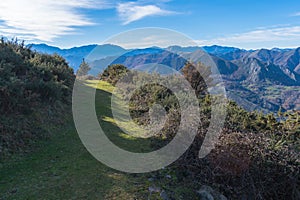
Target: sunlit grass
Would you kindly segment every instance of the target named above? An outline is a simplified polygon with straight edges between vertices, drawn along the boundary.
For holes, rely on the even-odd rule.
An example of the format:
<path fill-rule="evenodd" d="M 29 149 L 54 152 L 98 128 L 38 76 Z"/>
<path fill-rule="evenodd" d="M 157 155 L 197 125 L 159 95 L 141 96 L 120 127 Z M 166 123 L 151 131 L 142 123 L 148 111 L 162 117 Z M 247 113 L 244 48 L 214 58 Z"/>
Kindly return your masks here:
<path fill-rule="evenodd" d="M 101 90 L 111 93 L 112 93 L 115 88 L 115 87 L 110 84 L 110 83 L 100 80 L 87 80 L 85 84 L 88 86 Z"/>
<path fill-rule="evenodd" d="M 137 199 L 146 199 L 148 194 L 148 188 L 147 179 L 144 175 L 138 176 L 134 176 L 116 171 L 102 164 L 90 155 L 81 142 L 71 119 L 69 123 L 61 128 L 59 132 L 52 133 L 52 137 L 46 141 L 41 141 L 36 144 L 35 151 L 24 156 L 16 156 L 0 164 L 0 199 L 67 199 L 114 199 L 118 200 Z M 136 140 L 132 137 L 125 134 L 114 124 L 112 119 L 109 105 L 110 93 L 114 87 L 107 83 L 102 81 L 88 81 L 87 85 L 97 88 L 96 110 L 105 120 L 100 119 L 99 121 L 109 138 L 116 144 L 125 149 L 140 152 L 138 151 L 149 150 L 149 141 L 145 140 Z M 132 184 L 134 182 L 138 184 Z"/>
<path fill-rule="evenodd" d="M 134 140 L 135 139 L 131 137 L 147 138 L 149 137 L 144 129 L 131 120 L 121 119 L 118 120 L 112 117 L 105 116 L 101 119 L 104 121 L 109 122 L 117 126 L 129 134 L 123 134 L 125 133 L 119 134 L 128 139 Z M 95 88 L 109 93 L 112 94 L 115 89 L 116 88 L 107 82 L 99 80 L 90 80 L 85 83 L 87 86 Z M 118 100 L 119 99 L 115 98 L 115 106 L 116 104 L 118 109 L 117 112 L 118 116 L 121 116 L 126 114 L 127 109 L 123 102 Z M 111 106 L 109 100 L 109 102 L 105 101 L 106 102 L 102 101 L 104 99 L 99 98 L 95 100 L 101 103 L 106 105 L 103 106 Z"/>
<path fill-rule="evenodd" d="M 59 132 L 53 132 L 51 138 L 45 141 L 40 141 L 36 144 L 35 151 L 23 156 L 17 155 L 9 160 L 0 164 L 0 199 L 12 199 L 16 200 L 33 199 L 83 199 L 116 200 L 130 200 L 161 199 L 158 193 L 153 194 L 149 199 L 149 186 L 156 186 L 173 191 L 176 197 L 182 196 L 182 191 L 187 194 L 185 199 L 195 199 L 191 185 L 185 186 L 181 184 L 175 185 L 168 185 L 170 179 L 158 179 L 152 182 L 148 180 L 154 174 L 143 174 L 135 175 L 119 172 L 104 165 L 91 156 L 81 142 L 71 119 L 70 122 L 61 128 Z M 104 131 L 111 141 L 121 148 L 134 152 L 147 152 L 151 151 L 150 140 L 148 139 L 134 137 L 123 132 L 117 125 L 112 116 L 110 105 L 111 92 L 113 91 L 114 87 L 108 83 L 101 81 L 87 81 L 86 85 L 97 88 L 96 100 L 96 109 L 99 121 Z M 132 129 L 131 125 L 125 123 L 121 125 L 128 129 Z M 160 173 L 168 173 L 168 169 L 165 170 Z"/>

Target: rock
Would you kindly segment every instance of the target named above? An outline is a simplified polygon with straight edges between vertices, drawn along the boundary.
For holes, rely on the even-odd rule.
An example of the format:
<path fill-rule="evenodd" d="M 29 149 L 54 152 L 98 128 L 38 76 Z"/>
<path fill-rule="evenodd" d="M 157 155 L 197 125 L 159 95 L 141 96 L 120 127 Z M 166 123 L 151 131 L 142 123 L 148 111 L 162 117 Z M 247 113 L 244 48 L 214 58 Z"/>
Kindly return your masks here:
<path fill-rule="evenodd" d="M 170 175 L 166 175 L 166 178 L 171 179 L 173 177 Z"/>
<path fill-rule="evenodd" d="M 214 198 L 208 191 L 204 190 L 201 190 L 197 192 L 199 194 L 200 200 L 214 200 Z"/>
<path fill-rule="evenodd" d="M 153 182 L 154 180 L 154 178 L 148 178 L 149 183 L 150 182 Z"/>
<path fill-rule="evenodd" d="M 163 190 L 160 194 L 160 196 L 162 199 L 163 200 L 169 200 L 169 198 L 165 190 Z"/>
<path fill-rule="evenodd" d="M 200 200 L 227 200 L 227 198 L 223 195 L 219 193 L 220 192 L 214 190 L 209 186 L 203 185 L 197 193 L 199 194 Z"/>
<path fill-rule="evenodd" d="M 151 193 L 155 192 L 153 193 L 158 193 L 162 190 L 158 187 L 152 186 L 149 187 L 149 192 Z"/>
<path fill-rule="evenodd" d="M 151 186 L 148 188 L 150 195 L 149 193 L 148 200 L 150 200 L 151 197 L 153 193 L 160 193 L 161 192 L 161 188 L 153 186 Z"/>

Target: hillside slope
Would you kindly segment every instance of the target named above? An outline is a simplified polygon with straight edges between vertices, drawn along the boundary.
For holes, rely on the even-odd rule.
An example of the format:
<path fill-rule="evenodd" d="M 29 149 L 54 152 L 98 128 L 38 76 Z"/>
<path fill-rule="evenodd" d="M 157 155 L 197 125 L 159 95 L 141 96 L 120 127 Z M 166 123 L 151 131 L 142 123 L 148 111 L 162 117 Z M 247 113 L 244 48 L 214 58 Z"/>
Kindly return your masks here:
<path fill-rule="evenodd" d="M 196 59 L 203 50 L 210 54 L 221 74 L 225 83 L 230 98 L 235 101 L 248 110 L 261 110 L 265 112 L 276 112 L 281 107 L 286 110 L 294 109 L 299 110 L 300 106 L 297 96 L 300 96 L 300 90 L 296 91 L 300 84 L 300 48 L 294 49 L 271 49 L 247 50 L 230 47 L 215 46 L 196 47 L 187 47 L 173 46 L 163 49 L 157 47 L 127 50 L 114 45 L 94 45 L 62 50 L 55 47 L 44 45 L 32 45 L 32 48 L 38 51 L 53 53 L 57 53 L 65 57 L 69 62 L 72 67 L 76 70 L 83 58 L 90 54 L 90 58 L 89 62 L 92 68 L 91 73 L 95 75 L 101 72 L 110 64 L 123 64 L 129 68 L 142 69 L 144 65 L 156 63 L 170 67 L 178 71 L 184 66 L 186 60 L 181 58 L 181 54 L 186 58 Z M 166 71 L 153 66 L 152 69 L 160 73 Z M 278 93 L 283 87 L 284 89 L 280 96 Z"/>

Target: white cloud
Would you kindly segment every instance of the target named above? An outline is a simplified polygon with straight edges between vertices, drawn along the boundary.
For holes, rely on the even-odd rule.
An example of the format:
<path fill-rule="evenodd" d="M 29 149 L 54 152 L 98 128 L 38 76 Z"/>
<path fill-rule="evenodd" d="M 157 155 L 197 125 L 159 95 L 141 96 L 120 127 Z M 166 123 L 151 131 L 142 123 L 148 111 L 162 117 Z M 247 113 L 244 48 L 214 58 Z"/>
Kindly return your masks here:
<path fill-rule="evenodd" d="M 139 48 L 146 48 L 155 46 L 162 47 L 166 47 L 174 45 L 185 46 L 195 46 L 197 45 L 193 40 L 186 36 L 181 33 L 169 29 L 159 28 L 138 28 L 140 29 L 135 29 L 130 31 L 124 32 L 109 39 L 104 43 L 108 43 L 118 45 L 128 49 Z"/>
<path fill-rule="evenodd" d="M 298 17 L 296 16 L 300 16 L 300 12 L 298 12 L 293 14 L 290 16 Z"/>
<path fill-rule="evenodd" d="M 94 23 L 86 17 L 80 14 L 77 9 L 84 8 L 89 8 L 102 9 L 110 6 L 103 1 L 99 0 L 0 0 L 0 35 L 4 35 L 10 37 L 16 37 L 27 40 L 32 40 L 51 41 L 55 38 L 64 35 L 76 32 L 75 27 L 92 25 Z"/>
<path fill-rule="evenodd" d="M 251 48 L 255 48 L 256 44 L 263 44 L 269 47 L 281 46 L 285 44 L 287 48 L 288 47 L 295 46 L 299 45 L 300 39 L 300 26 L 291 26 L 287 27 L 280 27 L 262 28 L 244 33 L 236 34 L 230 36 L 212 39 L 210 40 L 198 40 L 199 45 L 211 45 L 215 44 L 220 45 L 232 45 L 243 46 Z"/>
<path fill-rule="evenodd" d="M 148 16 L 159 15 L 161 16 L 173 14 L 176 12 L 161 9 L 161 8 L 155 5 L 140 5 L 136 2 L 128 2 L 126 3 L 122 3 L 118 4 L 117 9 L 119 16 L 123 22 L 123 25 L 129 24 L 130 23 L 141 19 Z"/>

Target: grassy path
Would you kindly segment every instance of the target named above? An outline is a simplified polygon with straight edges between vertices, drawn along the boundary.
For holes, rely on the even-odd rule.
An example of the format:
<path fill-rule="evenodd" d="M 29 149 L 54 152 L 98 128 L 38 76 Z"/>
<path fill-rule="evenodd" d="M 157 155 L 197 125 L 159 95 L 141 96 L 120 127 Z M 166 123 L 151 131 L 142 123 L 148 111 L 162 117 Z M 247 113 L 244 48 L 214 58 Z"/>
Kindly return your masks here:
<path fill-rule="evenodd" d="M 40 142 L 35 152 L 26 155 L 17 156 L 4 163 L 0 163 L 0 199 L 97 199 L 147 199 L 148 195 L 148 178 L 144 175 L 133 175 L 117 172 L 107 167 L 96 160 L 86 151 L 79 138 L 72 122 L 71 122 L 60 131 L 60 133 L 53 135 L 49 140 Z M 125 137 L 117 126 L 111 121 L 110 100 L 110 93 L 113 88 L 108 84 L 103 82 L 96 86 L 99 88 L 96 99 L 97 104 L 96 109 L 99 114 L 101 124 L 104 130 L 106 129 L 111 140 L 122 147 L 137 151 L 143 151 L 149 149 L 149 141 L 145 140 L 137 141 L 131 138 Z M 95 87 L 95 82 L 90 84 Z"/>

